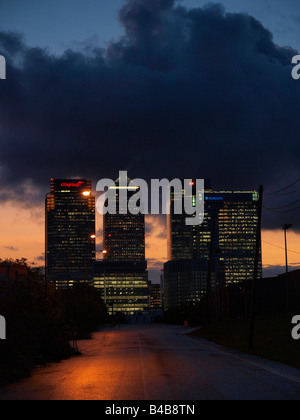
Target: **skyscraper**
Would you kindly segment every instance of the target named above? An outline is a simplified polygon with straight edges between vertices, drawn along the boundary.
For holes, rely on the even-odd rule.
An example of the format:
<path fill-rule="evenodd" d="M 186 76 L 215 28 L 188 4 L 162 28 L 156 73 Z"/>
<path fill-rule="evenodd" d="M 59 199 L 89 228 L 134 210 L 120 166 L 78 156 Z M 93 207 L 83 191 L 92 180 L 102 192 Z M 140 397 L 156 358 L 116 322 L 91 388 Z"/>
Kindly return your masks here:
<path fill-rule="evenodd" d="M 95 259 L 95 199 L 92 193 L 91 184 L 91 180 L 75 180 L 51 179 L 51 191 L 46 197 L 46 268 L 48 280 L 54 282 L 57 287 L 66 287 L 72 285 L 77 282 L 91 282 L 92 278 L 93 267 Z"/>
<path fill-rule="evenodd" d="M 106 252 L 104 256 L 105 260 L 116 262 L 145 262 L 145 219 L 144 215 L 140 214 L 133 215 L 128 212 L 125 214 L 121 214 L 120 203 L 120 190 L 127 190 L 127 199 L 125 211 L 127 207 L 127 203 L 130 199 L 137 191 L 139 187 L 129 187 L 130 179 L 122 179 L 123 183 L 119 178 L 116 182 L 116 187 L 111 187 L 111 189 L 115 189 L 117 208 L 117 214 L 110 214 L 108 213 L 104 215 L 104 229 L 103 244 Z"/>
<path fill-rule="evenodd" d="M 95 267 L 94 286 L 100 290 L 104 300 L 107 305 L 109 314 L 114 314 L 121 312 L 127 315 L 133 315 L 138 312 L 148 311 L 149 307 L 149 296 L 147 263 L 145 257 L 145 219 L 143 214 L 122 214 L 122 205 L 127 206 L 128 202 L 133 194 L 137 192 L 138 187 L 129 187 L 130 179 L 116 180 L 115 193 L 117 209 L 116 214 L 104 214 L 104 228 L 103 240 L 104 248 L 104 261 L 98 261 Z M 126 190 L 127 200 L 124 204 L 120 198 L 121 189 Z"/>
<path fill-rule="evenodd" d="M 185 221 L 186 215 L 175 215 L 173 211 L 175 200 L 183 200 L 182 196 L 172 194 L 171 201 L 171 213 L 168 219 L 168 256 L 169 261 L 165 266 L 165 299 L 168 306 L 170 302 L 174 305 L 190 300 L 195 302 L 206 289 L 207 273 L 208 268 L 207 261 L 211 260 L 211 268 L 212 288 L 221 283 L 230 284 L 253 279 L 258 216 L 257 209 L 259 197 L 259 193 L 255 191 L 212 191 L 209 182 L 206 182 L 204 196 L 204 222 L 199 226 L 186 226 Z M 195 188 L 193 192 L 194 200 L 201 193 Z M 260 263 L 259 277 L 261 277 L 261 256 Z M 190 260 L 194 260 L 193 265 Z M 196 271 L 193 267 L 197 267 Z"/>

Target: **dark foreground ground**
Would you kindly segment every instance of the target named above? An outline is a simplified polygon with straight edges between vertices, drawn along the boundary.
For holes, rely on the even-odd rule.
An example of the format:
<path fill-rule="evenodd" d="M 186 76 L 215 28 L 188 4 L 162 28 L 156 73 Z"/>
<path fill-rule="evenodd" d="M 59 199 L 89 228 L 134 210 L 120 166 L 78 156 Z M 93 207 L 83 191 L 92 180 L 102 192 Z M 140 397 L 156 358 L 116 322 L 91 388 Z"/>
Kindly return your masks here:
<path fill-rule="evenodd" d="M 226 322 L 222 322 L 209 326 L 205 330 L 201 329 L 194 332 L 195 335 L 224 346 L 228 347 L 275 361 L 300 369 L 300 340 L 294 340 L 291 333 L 294 326 L 291 322 L 294 314 L 288 313 L 275 314 L 256 316 L 255 321 L 255 327 L 254 348 L 250 351 L 248 350 L 249 336 L 249 324 L 247 318 L 234 319 Z"/>
<path fill-rule="evenodd" d="M 19 383 L 0 388 L 0 400 L 8 400 L 127 400 L 220 400 L 271 399 L 275 400 L 290 399 L 300 399 L 300 371 L 287 366 L 228 350 L 198 338 L 191 338 L 182 334 L 187 331 L 180 327 L 163 325 L 141 326 L 124 325 L 113 329 L 107 328 L 95 334 L 94 339 L 80 342 L 79 346 L 83 356 L 70 359 L 59 363 L 36 369 L 32 377 Z"/>

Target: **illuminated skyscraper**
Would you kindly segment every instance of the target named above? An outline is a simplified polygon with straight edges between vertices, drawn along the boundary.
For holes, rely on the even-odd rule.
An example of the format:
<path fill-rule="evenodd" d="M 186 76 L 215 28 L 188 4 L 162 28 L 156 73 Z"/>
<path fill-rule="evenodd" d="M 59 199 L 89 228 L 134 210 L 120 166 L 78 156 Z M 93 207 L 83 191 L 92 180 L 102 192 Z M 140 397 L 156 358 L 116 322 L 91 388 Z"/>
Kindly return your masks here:
<path fill-rule="evenodd" d="M 215 214 L 215 240 L 216 246 L 215 250 L 219 255 L 219 260 L 223 263 L 226 282 L 225 284 L 236 283 L 253 279 L 255 254 L 256 248 L 256 238 L 258 219 L 258 210 L 259 193 L 255 191 L 219 191 L 205 194 L 206 206 L 205 224 L 199 229 L 199 251 L 208 255 L 209 243 L 209 230 L 207 226 L 212 223 L 212 218 Z M 261 277 L 262 271 L 260 254 L 260 267 L 258 277 Z"/>
<path fill-rule="evenodd" d="M 165 266 L 165 300 L 173 305 L 177 303 L 183 303 L 189 300 L 194 301 L 199 300 L 206 287 L 207 271 L 207 262 L 211 257 L 213 270 L 212 275 L 212 288 L 217 285 L 221 270 L 224 284 L 236 283 L 253 279 L 258 215 L 257 211 L 259 196 L 257 191 L 213 191 L 208 183 L 206 183 L 204 197 L 205 204 L 204 211 L 204 222 L 199 226 L 186 226 L 185 221 L 186 215 L 175 215 L 173 211 L 175 200 L 182 200 L 184 196 L 177 196 L 173 193 L 171 199 L 171 213 L 168 219 L 168 256 L 169 261 Z M 195 199 L 200 192 L 194 189 L 193 194 Z M 261 277 L 261 255 L 260 264 L 259 277 Z M 191 265 L 190 260 L 198 261 Z M 198 267 L 196 271 L 191 267 Z"/>
<path fill-rule="evenodd" d="M 48 280 L 54 282 L 57 287 L 66 287 L 72 285 L 77 282 L 91 281 L 95 256 L 95 199 L 92 193 L 90 180 L 57 180 L 51 179 L 51 191 L 46 197 L 46 268 Z"/>
<path fill-rule="evenodd" d="M 122 214 L 122 205 L 127 208 L 128 202 L 134 193 L 138 191 L 138 187 L 128 187 L 130 179 L 118 179 L 116 183 L 115 191 L 117 210 L 116 214 L 108 214 L 104 215 L 104 233 L 103 237 L 104 251 L 104 262 L 97 262 L 95 267 L 94 286 L 100 290 L 107 306 L 109 314 L 121 312 L 127 315 L 133 315 L 138 312 L 148 311 L 149 307 L 149 294 L 147 264 L 145 257 L 145 217 L 141 214 Z M 127 195 L 127 199 L 123 204 L 120 198 L 121 190 L 126 191 Z"/>
<path fill-rule="evenodd" d="M 146 261 L 142 262 L 134 262 L 130 261 L 124 262 L 97 261 L 95 267 L 95 271 L 93 283 L 95 288 L 97 288 L 101 293 L 109 314 L 115 314 L 121 312 L 127 315 L 133 315 L 138 312 L 148 311 L 149 307 L 149 295 L 148 278 L 147 265 Z"/>
<path fill-rule="evenodd" d="M 116 182 L 115 190 L 116 194 L 117 214 L 108 214 L 104 215 L 104 234 L 103 238 L 104 248 L 106 252 L 104 257 L 106 261 L 121 262 L 145 262 L 145 217 L 141 214 L 133 215 L 128 212 L 125 214 L 121 214 L 120 203 L 120 196 L 121 190 L 126 190 L 127 196 L 127 200 L 125 204 L 126 208 L 122 210 L 126 211 L 128 202 L 133 195 L 138 191 L 138 187 L 130 187 L 128 186 L 130 179 L 126 178 L 122 183 L 119 178 Z"/>

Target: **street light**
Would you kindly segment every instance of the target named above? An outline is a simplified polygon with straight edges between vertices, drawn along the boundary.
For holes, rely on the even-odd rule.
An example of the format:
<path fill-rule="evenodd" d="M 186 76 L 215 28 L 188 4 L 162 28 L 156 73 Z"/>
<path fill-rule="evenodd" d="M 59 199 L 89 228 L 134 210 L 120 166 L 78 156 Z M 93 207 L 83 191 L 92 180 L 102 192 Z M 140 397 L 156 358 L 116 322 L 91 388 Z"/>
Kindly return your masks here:
<path fill-rule="evenodd" d="M 91 195 L 91 191 L 85 191 L 81 193 L 83 194 L 82 195 L 86 197 L 92 196 Z"/>
<path fill-rule="evenodd" d="M 286 267 L 286 272 L 287 274 L 289 270 L 288 263 L 288 257 L 287 240 L 287 230 L 291 228 L 294 225 L 290 224 L 287 224 L 287 223 L 282 226 L 282 227 L 284 231 L 285 241 L 285 251 Z"/>
<path fill-rule="evenodd" d="M 106 277 L 106 269 L 104 265 L 104 302 L 106 306 L 107 300 L 107 286 L 106 282 L 107 284 Z M 107 254 L 108 252 L 107 250 L 103 250 L 103 252 L 102 250 L 103 256 Z"/>
<path fill-rule="evenodd" d="M 286 266 L 286 274 L 289 274 L 288 273 L 289 270 L 288 265 L 288 256 L 287 237 L 287 230 L 291 228 L 294 225 L 290 224 L 284 224 L 282 227 L 284 231 L 285 239 L 285 248 Z M 289 287 L 289 282 L 288 275 L 287 275 L 286 276 L 286 297 L 287 311 L 289 308 L 289 294 L 290 296 Z"/>

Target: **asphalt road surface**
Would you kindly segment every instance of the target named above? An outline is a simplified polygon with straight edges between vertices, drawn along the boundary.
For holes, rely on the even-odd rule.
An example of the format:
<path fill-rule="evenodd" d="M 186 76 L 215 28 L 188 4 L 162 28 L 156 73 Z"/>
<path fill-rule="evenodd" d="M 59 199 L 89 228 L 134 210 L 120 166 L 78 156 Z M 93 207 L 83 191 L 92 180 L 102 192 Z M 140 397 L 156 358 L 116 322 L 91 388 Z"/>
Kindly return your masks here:
<path fill-rule="evenodd" d="M 183 327 L 161 325 L 141 326 L 130 326 L 126 325 L 115 328 L 106 328 L 95 334 L 94 339 L 80 342 L 79 346 L 83 356 L 35 369 L 32 377 L 19 383 L 0 388 L 0 400 L 171 400 L 183 401 L 192 400 L 300 400 L 300 371 L 289 367 L 222 348 L 203 340 L 191 338 L 183 335 L 185 331 Z"/>

